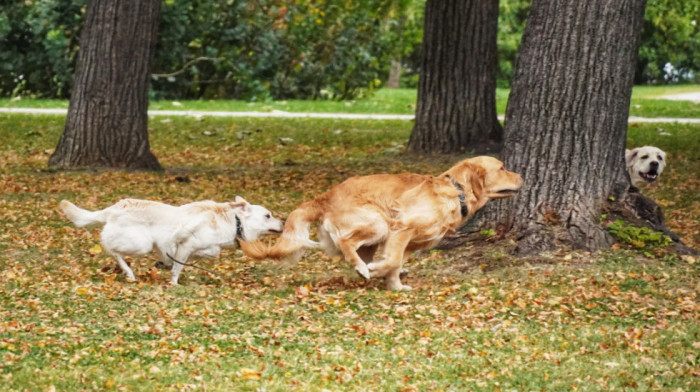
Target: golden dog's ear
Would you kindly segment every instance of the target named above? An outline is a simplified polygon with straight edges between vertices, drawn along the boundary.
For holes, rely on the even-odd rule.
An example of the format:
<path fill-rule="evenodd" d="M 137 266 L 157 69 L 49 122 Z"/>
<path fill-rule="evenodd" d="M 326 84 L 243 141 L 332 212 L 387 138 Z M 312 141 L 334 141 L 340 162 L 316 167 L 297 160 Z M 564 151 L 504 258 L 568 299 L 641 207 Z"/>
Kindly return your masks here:
<path fill-rule="evenodd" d="M 465 183 L 471 186 L 472 192 L 478 201 L 479 201 L 484 193 L 486 170 L 482 166 L 469 163 L 468 166 L 468 170 L 465 171 Z"/>
<path fill-rule="evenodd" d="M 471 202 L 475 203 L 480 200 L 484 192 L 485 183 L 485 169 L 480 165 L 469 162 L 463 162 L 449 170 L 444 174 L 452 179 L 462 185 L 466 194 L 468 199 L 470 194 L 474 195 L 475 200 L 471 200 Z"/>

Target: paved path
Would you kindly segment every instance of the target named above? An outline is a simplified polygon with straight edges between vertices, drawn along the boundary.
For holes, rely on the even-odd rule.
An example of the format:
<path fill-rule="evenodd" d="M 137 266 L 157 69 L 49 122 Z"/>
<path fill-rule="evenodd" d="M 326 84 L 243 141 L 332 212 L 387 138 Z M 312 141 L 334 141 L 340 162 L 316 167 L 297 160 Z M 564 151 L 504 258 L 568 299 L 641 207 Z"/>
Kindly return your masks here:
<path fill-rule="evenodd" d="M 692 92 L 690 93 L 686 93 L 662 96 L 661 98 L 669 100 L 692 101 L 690 102 L 700 103 L 700 92 Z"/>
<path fill-rule="evenodd" d="M 149 116 L 179 116 L 202 117 L 254 117 L 277 118 L 305 118 L 330 119 L 384 120 L 413 120 L 415 115 L 389 114 L 363 114 L 341 113 L 308 113 L 279 111 L 259 112 L 242 112 L 208 111 L 166 110 L 149 110 Z M 667 123 L 700 124 L 700 118 L 657 118 L 629 117 L 629 123 Z M 59 115 L 66 115 L 67 109 L 12 108 L 0 108 L 0 113 L 19 114 L 36 114 Z M 503 120 L 503 116 L 499 116 L 499 120 Z"/>

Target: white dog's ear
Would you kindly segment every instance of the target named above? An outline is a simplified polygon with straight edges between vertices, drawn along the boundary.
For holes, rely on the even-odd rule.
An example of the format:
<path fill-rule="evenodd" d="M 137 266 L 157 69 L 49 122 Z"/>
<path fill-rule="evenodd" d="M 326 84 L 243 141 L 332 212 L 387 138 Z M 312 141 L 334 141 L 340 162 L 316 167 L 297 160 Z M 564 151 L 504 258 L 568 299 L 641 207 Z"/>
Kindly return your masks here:
<path fill-rule="evenodd" d="M 249 204 L 245 199 L 240 196 L 236 196 L 234 201 L 235 201 L 236 204 L 241 203 L 247 205 Z"/>
<path fill-rule="evenodd" d="M 247 211 L 249 205 L 250 205 L 246 200 L 239 196 L 236 196 L 234 202 L 228 204 L 233 208 L 238 208 L 242 211 Z"/>
<path fill-rule="evenodd" d="M 633 159 L 637 156 L 638 152 L 638 148 L 637 148 L 630 150 L 626 149 L 625 158 L 626 156 L 626 165 L 629 167 Z"/>

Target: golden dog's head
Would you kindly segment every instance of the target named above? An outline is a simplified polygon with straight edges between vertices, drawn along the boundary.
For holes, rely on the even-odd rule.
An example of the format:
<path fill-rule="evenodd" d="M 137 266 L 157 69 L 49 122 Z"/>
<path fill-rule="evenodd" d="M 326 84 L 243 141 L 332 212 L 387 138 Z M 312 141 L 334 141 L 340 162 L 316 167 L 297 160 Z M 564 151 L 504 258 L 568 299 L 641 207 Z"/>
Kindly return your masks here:
<path fill-rule="evenodd" d="M 470 187 L 474 197 L 475 209 L 481 208 L 488 200 L 510 197 L 517 193 L 522 185 L 523 181 L 519 174 L 505 170 L 504 165 L 501 161 L 495 158 L 487 156 L 480 156 L 461 161 L 442 175 L 447 176 L 462 185 L 468 191 L 466 187 Z"/>

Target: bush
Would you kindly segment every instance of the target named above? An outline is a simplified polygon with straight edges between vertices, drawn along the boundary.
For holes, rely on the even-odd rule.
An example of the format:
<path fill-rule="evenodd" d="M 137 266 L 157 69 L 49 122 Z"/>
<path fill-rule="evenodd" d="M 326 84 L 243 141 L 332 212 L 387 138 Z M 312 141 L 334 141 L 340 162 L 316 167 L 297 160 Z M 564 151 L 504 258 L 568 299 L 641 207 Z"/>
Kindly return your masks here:
<path fill-rule="evenodd" d="M 387 73 L 391 58 L 401 55 L 403 36 L 409 36 L 404 25 L 397 20 L 413 1 L 367 0 L 352 2 L 337 0 L 314 1 L 302 0 L 287 2 L 276 0 L 167 0 L 163 3 L 157 52 L 154 67 L 153 98 L 215 98 L 274 99 L 297 98 L 352 98 L 379 86 Z M 82 21 L 87 0 L 15 1 L 0 16 L 0 95 L 9 96 L 19 94 L 41 97 L 65 98 L 69 96 Z"/>

